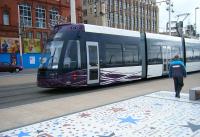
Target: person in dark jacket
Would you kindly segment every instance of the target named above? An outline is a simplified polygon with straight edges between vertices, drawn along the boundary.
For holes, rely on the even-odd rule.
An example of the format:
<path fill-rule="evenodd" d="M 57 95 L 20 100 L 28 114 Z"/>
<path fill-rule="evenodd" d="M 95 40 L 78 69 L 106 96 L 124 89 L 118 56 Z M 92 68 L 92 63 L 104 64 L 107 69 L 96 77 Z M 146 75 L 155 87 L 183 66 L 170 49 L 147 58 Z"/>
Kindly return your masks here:
<path fill-rule="evenodd" d="M 183 86 L 184 86 L 183 77 L 186 77 L 186 71 L 184 63 L 180 60 L 178 55 L 177 54 L 171 62 L 170 61 L 169 68 L 169 77 L 172 78 L 173 78 L 174 82 L 175 94 L 176 92 L 175 97 L 180 98 L 180 93 Z"/>

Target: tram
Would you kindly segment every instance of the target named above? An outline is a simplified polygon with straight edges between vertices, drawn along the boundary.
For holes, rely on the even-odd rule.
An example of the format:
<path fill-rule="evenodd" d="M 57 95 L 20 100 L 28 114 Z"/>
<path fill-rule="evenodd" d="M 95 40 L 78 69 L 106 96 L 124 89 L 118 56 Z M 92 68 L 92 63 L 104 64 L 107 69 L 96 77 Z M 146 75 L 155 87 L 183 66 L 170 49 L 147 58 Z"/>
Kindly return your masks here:
<path fill-rule="evenodd" d="M 38 71 L 37 78 L 37 85 L 40 87 L 54 88 L 65 87 L 76 87 L 91 86 L 104 85 L 149 78 L 163 76 L 168 74 L 168 64 L 173 57 L 178 54 L 185 63 L 187 72 L 191 72 L 200 70 L 200 41 L 198 40 L 149 33 L 142 33 L 135 31 L 112 28 L 108 27 L 85 24 L 63 24 L 54 27 L 53 34 L 46 45 L 45 48 Z"/>

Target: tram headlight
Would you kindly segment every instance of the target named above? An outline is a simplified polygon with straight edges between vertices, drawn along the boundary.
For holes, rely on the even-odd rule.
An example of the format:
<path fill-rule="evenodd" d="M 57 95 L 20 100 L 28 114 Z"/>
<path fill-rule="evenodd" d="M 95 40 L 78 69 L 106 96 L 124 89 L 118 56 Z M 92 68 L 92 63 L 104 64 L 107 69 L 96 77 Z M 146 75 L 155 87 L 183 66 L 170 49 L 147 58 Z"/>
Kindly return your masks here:
<path fill-rule="evenodd" d="M 58 65 L 53 65 L 52 68 L 54 69 L 58 69 Z"/>
<path fill-rule="evenodd" d="M 41 59 L 41 62 L 42 64 L 46 63 L 47 59 L 48 58 L 44 57 Z"/>

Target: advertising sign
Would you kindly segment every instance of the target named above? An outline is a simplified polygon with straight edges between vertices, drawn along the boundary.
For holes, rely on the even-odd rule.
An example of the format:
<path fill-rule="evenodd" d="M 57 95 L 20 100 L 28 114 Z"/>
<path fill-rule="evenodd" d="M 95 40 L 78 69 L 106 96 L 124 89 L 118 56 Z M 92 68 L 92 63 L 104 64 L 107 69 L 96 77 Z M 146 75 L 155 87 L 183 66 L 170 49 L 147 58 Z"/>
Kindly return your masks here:
<path fill-rule="evenodd" d="M 32 39 L 24 38 L 23 41 L 24 49 L 24 53 L 40 53 L 41 51 L 40 43 L 40 39 Z"/>
<path fill-rule="evenodd" d="M 19 53 L 19 46 L 20 48 L 19 43 L 19 39 L 18 38 L 14 38 L 0 37 L 0 45 L 1 51 L 0 49 L 1 53 Z"/>
<path fill-rule="evenodd" d="M 30 61 L 30 64 L 35 64 L 35 56 L 31 56 L 29 57 Z"/>

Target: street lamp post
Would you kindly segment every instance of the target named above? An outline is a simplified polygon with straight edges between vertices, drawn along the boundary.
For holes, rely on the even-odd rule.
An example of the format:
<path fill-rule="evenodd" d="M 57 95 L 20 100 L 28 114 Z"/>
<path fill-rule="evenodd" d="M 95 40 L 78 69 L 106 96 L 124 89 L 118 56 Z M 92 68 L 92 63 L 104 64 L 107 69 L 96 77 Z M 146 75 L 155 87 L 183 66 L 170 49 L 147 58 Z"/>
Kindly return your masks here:
<path fill-rule="evenodd" d="M 198 8 L 199 10 L 199 7 L 196 7 L 195 10 L 195 27 L 194 25 L 195 29 L 195 37 L 197 33 L 197 29 L 196 18 L 196 12 Z"/>
<path fill-rule="evenodd" d="M 70 0 L 70 7 L 71 19 L 71 23 L 76 23 L 76 13 L 75 0 Z"/>
<path fill-rule="evenodd" d="M 166 2 L 168 6 L 167 11 L 169 11 L 169 35 L 171 35 L 171 12 L 174 12 L 172 8 L 173 6 L 173 4 L 171 4 L 171 0 L 167 0 Z"/>
<path fill-rule="evenodd" d="M 169 35 L 171 35 L 171 0 L 169 0 Z"/>
<path fill-rule="evenodd" d="M 20 14 L 20 9 L 18 4 L 18 23 L 19 33 L 18 31 L 19 35 L 19 44 L 20 48 L 19 46 L 20 50 L 20 65 L 23 66 L 23 61 L 22 48 L 22 30 L 21 29 L 22 25 L 21 27 L 22 23 L 21 25 Z"/>
<path fill-rule="evenodd" d="M 161 3 L 166 2 L 166 3 L 168 6 L 167 10 L 169 13 L 169 35 L 171 35 L 171 12 L 174 12 L 172 8 L 173 6 L 173 4 L 171 4 L 171 0 L 162 0 L 164 1 L 154 2 L 157 3 Z"/>

